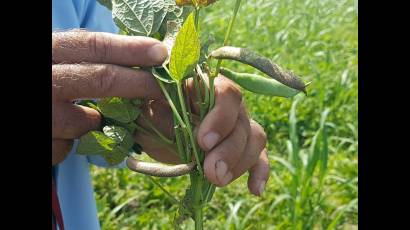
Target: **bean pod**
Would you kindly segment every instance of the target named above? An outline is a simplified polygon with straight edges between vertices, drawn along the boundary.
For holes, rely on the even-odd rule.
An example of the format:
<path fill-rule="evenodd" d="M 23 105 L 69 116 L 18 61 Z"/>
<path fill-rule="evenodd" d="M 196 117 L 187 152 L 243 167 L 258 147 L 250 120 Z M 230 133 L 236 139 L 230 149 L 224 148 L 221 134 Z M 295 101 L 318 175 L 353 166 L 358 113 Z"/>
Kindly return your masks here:
<path fill-rule="evenodd" d="M 260 55 L 248 49 L 228 46 L 225 46 L 212 51 L 209 57 L 217 59 L 226 59 L 235 60 L 240 62 L 251 66 L 257 69 L 283 84 L 292 88 L 304 92 L 306 95 L 306 86 L 300 78 L 290 71 L 281 70 L 282 68 L 267 58 Z"/>
<path fill-rule="evenodd" d="M 193 162 L 187 164 L 171 165 L 173 166 L 156 163 L 155 163 L 139 161 L 131 156 L 127 159 L 126 163 L 128 168 L 133 171 L 147 175 L 158 177 L 176 177 L 181 176 L 187 174 L 192 171 L 192 170 L 196 164 L 197 163 Z"/>
<path fill-rule="evenodd" d="M 240 73 L 235 72 L 225 68 L 221 68 L 220 71 L 221 74 L 230 79 L 239 85 L 243 88 L 254 93 L 271 96 L 276 96 L 288 98 L 292 97 L 301 92 L 300 90 L 294 89 L 287 86 L 273 79 L 260 76 L 256 74 Z"/>

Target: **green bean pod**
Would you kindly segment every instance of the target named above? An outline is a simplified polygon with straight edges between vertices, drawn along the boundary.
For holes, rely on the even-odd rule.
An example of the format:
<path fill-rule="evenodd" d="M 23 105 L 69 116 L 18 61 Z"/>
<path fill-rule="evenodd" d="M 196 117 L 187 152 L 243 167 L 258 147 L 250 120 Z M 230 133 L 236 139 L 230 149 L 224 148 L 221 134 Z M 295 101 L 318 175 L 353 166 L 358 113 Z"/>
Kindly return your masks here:
<path fill-rule="evenodd" d="M 224 46 L 217 49 L 211 52 L 210 57 L 217 59 L 228 59 L 237 61 L 251 66 L 266 74 L 270 77 L 276 80 L 285 85 L 303 92 L 306 94 L 306 86 L 300 78 L 290 71 L 283 70 L 280 66 L 274 63 L 269 59 L 251 50 L 245 48 L 241 48 L 228 46 Z"/>
<path fill-rule="evenodd" d="M 221 74 L 230 79 L 239 85 L 243 88 L 251 92 L 264 95 L 281 97 L 290 98 L 301 92 L 300 90 L 294 89 L 287 86 L 275 80 L 276 79 L 266 78 L 256 74 L 240 73 L 234 72 L 228 69 L 222 67 L 220 70 Z"/>

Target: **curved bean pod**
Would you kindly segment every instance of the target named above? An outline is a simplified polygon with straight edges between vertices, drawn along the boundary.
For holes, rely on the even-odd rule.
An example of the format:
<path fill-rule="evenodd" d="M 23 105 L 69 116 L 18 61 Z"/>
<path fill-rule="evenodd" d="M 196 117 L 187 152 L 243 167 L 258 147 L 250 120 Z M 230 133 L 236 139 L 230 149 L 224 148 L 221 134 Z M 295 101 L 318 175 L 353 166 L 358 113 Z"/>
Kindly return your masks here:
<path fill-rule="evenodd" d="M 133 171 L 152 176 L 159 177 L 174 177 L 181 176 L 187 174 L 193 169 L 196 164 L 197 163 L 193 162 L 187 164 L 171 165 L 173 166 L 156 163 L 155 163 L 139 161 L 136 159 L 130 156 L 129 158 L 128 156 L 126 163 L 128 168 Z"/>
<path fill-rule="evenodd" d="M 220 70 L 221 74 L 230 79 L 239 85 L 243 88 L 247 90 L 255 93 L 260 94 L 271 96 L 276 96 L 290 98 L 301 92 L 300 90 L 294 89 L 287 86 L 273 79 L 263 77 L 259 75 L 255 74 L 242 73 L 238 73 L 222 67 Z"/>
<path fill-rule="evenodd" d="M 279 66 L 267 58 L 260 55 L 248 49 L 229 46 L 225 46 L 215 50 L 210 53 L 209 57 L 220 59 L 226 59 L 235 60 L 245 64 L 247 64 L 257 69 L 283 84 L 292 88 L 304 92 L 306 95 L 306 86 L 300 78 L 290 71 L 285 71 Z"/>

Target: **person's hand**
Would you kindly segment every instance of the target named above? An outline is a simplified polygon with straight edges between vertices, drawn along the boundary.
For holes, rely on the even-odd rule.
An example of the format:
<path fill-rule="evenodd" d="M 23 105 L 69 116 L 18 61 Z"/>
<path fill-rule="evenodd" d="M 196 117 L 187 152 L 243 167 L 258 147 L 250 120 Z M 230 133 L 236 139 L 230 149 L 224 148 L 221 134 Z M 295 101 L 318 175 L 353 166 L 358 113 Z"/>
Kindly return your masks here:
<path fill-rule="evenodd" d="M 160 65 L 167 56 L 166 47 L 156 40 L 144 37 L 132 37 L 102 33 L 96 33 L 81 31 L 53 33 L 52 100 L 53 121 L 52 130 L 52 161 L 53 165 L 62 161 L 70 150 L 73 140 L 92 130 L 99 128 L 101 118 L 98 112 L 90 108 L 73 104 L 73 100 L 117 96 L 129 98 L 140 98 L 146 100 L 144 116 L 169 137 L 173 136 L 172 114 L 152 74 L 139 70 L 132 69 L 127 67 Z M 266 138 L 262 128 L 256 123 L 250 120 L 242 103 L 242 98 L 239 90 L 234 83 L 223 77 L 217 77 L 215 83 L 215 107 L 205 118 L 197 130 L 197 138 L 200 146 L 206 153 L 204 168 L 207 178 L 217 186 L 225 186 L 249 170 L 248 187 L 253 194 L 260 195 L 269 176 L 269 166 L 265 148 Z M 150 137 L 136 131 L 136 140 L 151 157 L 162 162 L 178 162 L 175 151 L 160 145 Z M 145 122 L 139 117 L 140 126 L 148 127 Z M 198 112 L 198 107 L 193 103 L 194 112 Z M 191 83 L 190 92 L 194 91 Z"/>
<path fill-rule="evenodd" d="M 112 96 L 117 96 L 129 98 L 156 99 L 161 98 L 162 94 L 158 85 L 151 74 L 140 70 L 131 69 L 126 67 L 160 65 L 166 58 L 168 54 L 165 46 L 160 42 L 152 38 L 123 36 L 105 33 L 96 33 L 77 30 L 66 32 L 53 32 L 52 37 L 52 166 L 63 161 L 71 149 L 73 141 L 89 131 L 99 128 L 101 120 L 100 114 L 96 110 L 72 103 L 78 99 L 93 99 Z"/>
<path fill-rule="evenodd" d="M 232 81 L 220 75 L 215 80 L 215 106 L 207 115 L 197 128 L 196 132 L 199 145 L 206 153 L 204 164 L 204 171 L 208 180 L 217 186 L 221 187 L 230 183 L 249 170 L 248 187 L 251 192 L 256 195 L 261 195 L 269 175 L 269 164 L 267 154 L 265 147 L 266 141 L 266 136 L 262 127 L 251 119 L 249 118 L 242 101 L 242 97 L 239 89 Z M 171 139 L 173 136 L 173 130 L 172 113 L 165 99 L 154 100 L 144 106 L 143 111 L 143 116 L 138 119 L 138 123 L 145 128 L 150 129 L 144 120 L 148 119 L 165 135 Z M 142 145 L 143 151 L 149 154 L 153 158 L 159 161 L 169 163 L 179 163 L 175 147 L 173 151 L 155 141 L 151 136 L 137 131 L 135 135 L 136 141 Z M 192 109 L 194 114 L 199 114 L 199 109 L 196 99 L 195 89 L 191 80 L 188 85 Z"/>

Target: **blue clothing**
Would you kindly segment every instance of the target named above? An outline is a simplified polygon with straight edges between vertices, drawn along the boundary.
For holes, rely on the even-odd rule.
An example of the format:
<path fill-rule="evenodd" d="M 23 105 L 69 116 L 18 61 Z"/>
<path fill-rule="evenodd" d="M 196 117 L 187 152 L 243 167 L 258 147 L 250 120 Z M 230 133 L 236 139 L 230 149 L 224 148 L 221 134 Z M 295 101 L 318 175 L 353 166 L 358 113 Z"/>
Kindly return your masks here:
<path fill-rule="evenodd" d="M 54 168 L 54 172 L 56 180 L 57 192 L 59 199 L 63 217 L 65 229 L 70 230 L 99 230 L 100 228 L 89 168 L 89 163 L 104 167 L 109 167 L 102 157 L 98 156 L 89 157 L 76 154 L 75 150 L 78 144 L 76 139 L 72 150 L 66 159 Z M 115 25 L 112 19 L 111 12 L 100 4 L 95 0 L 52 0 L 52 31 L 67 30 L 77 28 L 85 28 L 90 31 L 94 31 L 118 33 L 118 29 Z M 121 167 L 125 166 L 124 162 Z"/>

